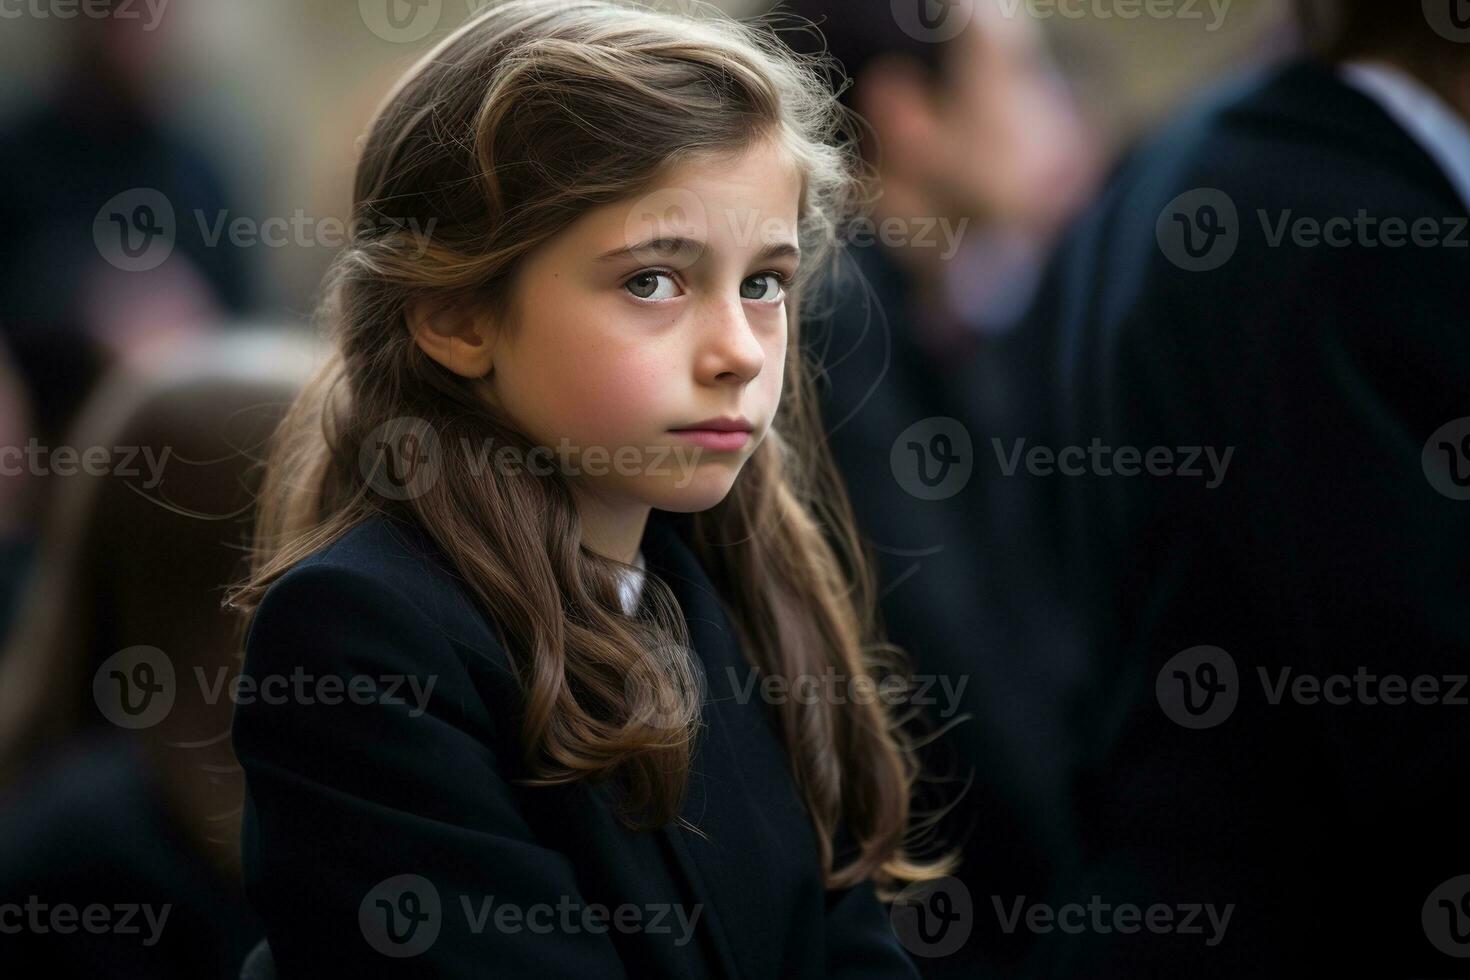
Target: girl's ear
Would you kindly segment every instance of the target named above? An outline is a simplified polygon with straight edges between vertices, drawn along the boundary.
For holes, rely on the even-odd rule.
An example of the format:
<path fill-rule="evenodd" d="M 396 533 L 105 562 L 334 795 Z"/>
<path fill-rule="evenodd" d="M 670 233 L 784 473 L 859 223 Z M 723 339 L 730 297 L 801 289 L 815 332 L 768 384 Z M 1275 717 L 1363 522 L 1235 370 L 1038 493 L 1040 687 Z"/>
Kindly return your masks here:
<path fill-rule="evenodd" d="M 489 314 L 462 306 L 417 299 L 407 305 L 405 315 L 409 331 L 418 348 L 432 359 L 455 374 L 472 379 L 484 378 L 493 368 L 495 326 Z"/>

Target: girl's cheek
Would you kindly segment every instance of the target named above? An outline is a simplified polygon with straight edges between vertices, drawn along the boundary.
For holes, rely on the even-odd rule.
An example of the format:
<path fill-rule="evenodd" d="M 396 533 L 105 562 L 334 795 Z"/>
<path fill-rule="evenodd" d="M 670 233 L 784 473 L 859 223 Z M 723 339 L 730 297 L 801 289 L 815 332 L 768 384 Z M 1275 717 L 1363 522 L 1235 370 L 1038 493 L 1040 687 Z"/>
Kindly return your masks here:
<path fill-rule="evenodd" d="M 645 440 L 651 437 L 650 427 L 659 430 L 673 423 L 660 417 L 660 406 L 667 403 L 662 389 L 673 382 L 675 376 L 646 363 L 637 357 L 615 358 L 590 364 L 577 380 L 567 379 L 567 383 L 558 387 L 565 392 L 572 417 L 568 420 L 585 438 L 612 447 L 630 439 Z"/>

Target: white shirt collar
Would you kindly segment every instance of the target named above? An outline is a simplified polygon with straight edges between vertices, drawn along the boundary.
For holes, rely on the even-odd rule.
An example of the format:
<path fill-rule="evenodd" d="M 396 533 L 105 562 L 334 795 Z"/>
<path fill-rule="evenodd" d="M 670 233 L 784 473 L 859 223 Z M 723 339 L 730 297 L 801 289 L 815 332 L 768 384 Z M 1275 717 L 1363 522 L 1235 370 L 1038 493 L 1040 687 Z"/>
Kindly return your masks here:
<path fill-rule="evenodd" d="M 619 583 L 620 600 L 626 614 L 631 616 L 636 612 L 645 575 L 646 564 L 643 552 L 640 548 L 635 558 L 635 568 L 624 572 Z"/>
<path fill-rule="evenodd" d="M 1437 94 L 1405 71 L 1386 63 L 1370 60 L 1349 61 L 1340 66 L 1339 73 L 1344 82 L 1365 94 L 1379 105 L 1437 162 L 1466 205 L 1470 209 L 1470 124 Z"/>

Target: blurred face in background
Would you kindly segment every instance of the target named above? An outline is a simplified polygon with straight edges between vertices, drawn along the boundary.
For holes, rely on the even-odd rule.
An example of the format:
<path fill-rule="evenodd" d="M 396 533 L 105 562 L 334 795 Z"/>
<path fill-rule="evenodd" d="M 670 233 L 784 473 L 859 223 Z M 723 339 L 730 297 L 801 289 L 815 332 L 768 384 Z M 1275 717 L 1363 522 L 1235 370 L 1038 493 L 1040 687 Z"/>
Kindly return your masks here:
<path fill-rule="evenodd" d="M 1040 28 L 1021 6 L 1010 16 L 993 0 L 976 0 L 973 16 L 962 33 L 945 44 L 939 71 L 928 71 L 910 58 L 891 56 L 877 59 L 857 82 L 856 107 L 875 127 L 885 188 L 895 206 L 908 213 L 970 219 L 973 226 L 999 225 L 1043 233 L 1053 229 L 1082 201 L 1096 168 L 1096 152 L 1064 82 L 1050 61 Z"/>
<path fill-rule="evenodd" d="M 954 41 L 946 55 L 945 73 L 936 107 L 939 135 L 932 164 L 938 195 L 950 195 L 957 213 L 975 220 L 1043 229 L 1059 224 L 1081 200 L 1094 167 L 1090 143 L 1069 92 L 1050 60 L 1039 26 L 1023 13 L 1008 17 L 993 3 L 980 2 L 969 28 Z"/>

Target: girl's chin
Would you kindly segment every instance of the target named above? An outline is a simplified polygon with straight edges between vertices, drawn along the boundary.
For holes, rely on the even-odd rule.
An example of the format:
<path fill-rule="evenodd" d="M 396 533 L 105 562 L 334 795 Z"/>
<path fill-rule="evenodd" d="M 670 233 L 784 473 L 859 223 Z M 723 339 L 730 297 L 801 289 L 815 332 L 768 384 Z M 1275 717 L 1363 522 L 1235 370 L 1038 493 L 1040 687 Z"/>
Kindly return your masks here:
<path fill-rule="evenodd" d="M 689 513 L 707 510 L 717 505 L 727 497 L 734 484 L 738 469 L 701 465 L 686 482 L 675 479 L 656 487 L 646 488 L 650 491 L 646 496 L 647 502 L 656 509 L 677 513 Z"/>

